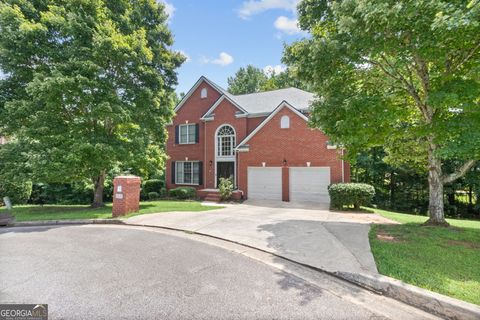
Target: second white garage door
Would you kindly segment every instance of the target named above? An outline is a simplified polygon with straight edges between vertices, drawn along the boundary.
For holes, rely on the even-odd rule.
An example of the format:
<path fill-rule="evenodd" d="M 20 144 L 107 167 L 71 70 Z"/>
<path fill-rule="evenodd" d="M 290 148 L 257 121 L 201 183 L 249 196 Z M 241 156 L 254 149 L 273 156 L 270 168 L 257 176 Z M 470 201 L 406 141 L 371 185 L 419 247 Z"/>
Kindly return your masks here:
<path fill-rule="evenodd" d="M 280 167 L 248 167 L 248 198 L 252 200 L 282 200 L 282 172 Z"/>
<path fill-rule="evenodd" d="M 290 182 L 290 201 L 297 201 L 295 202 L 305 201 L 323 203 L 329 203 L 328 187 L 330 183 L 330 168 L 326 167 L 289 167 L 290 174 L 289 178 Z"/>

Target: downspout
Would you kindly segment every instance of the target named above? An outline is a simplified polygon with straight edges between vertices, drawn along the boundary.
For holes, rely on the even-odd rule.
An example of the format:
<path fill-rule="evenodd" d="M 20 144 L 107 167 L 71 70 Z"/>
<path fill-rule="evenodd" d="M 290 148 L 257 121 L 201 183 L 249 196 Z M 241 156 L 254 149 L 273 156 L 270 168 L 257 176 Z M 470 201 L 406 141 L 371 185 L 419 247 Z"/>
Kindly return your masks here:
<path fill-rule="evenodd" d="M 345 181 L 344 165 L 344 160 L 343 158 L 344 154 L 344 150 L 342 147 L 342 161 L 341 159 L 342 167 L 342 183 L 346 182 Z"/>

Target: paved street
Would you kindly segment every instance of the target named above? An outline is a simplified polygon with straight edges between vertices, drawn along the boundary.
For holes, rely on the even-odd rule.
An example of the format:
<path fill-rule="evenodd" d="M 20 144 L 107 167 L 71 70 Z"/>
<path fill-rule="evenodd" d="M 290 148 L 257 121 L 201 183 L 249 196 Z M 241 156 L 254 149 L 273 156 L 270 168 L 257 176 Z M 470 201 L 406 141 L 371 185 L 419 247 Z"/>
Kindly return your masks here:
<path fill-rule="evenodd" d="M 235 204 L 219 210 L 200 212 L 176 212 L 142 215 L 127 219 L 126 223 L 160 226 L 198 232 L 234 241 L 268 251 L 288 258 L 333 272 L 338 271 L 358 273 L 377 273 L 376 267 L 369 243 L 368 234 L 371 222 L 386 223 L 395 223 L 378 215 L 361 213 L 341 213 L 328 211 L 328 206 L 322 206 L 318 204 L 257 201 L 258 202 L 247 201 L 242 204 Z"/>
<path fill-rule="evenodd" d="M 51 318 L 86 319 L 105 318 L 154 319 L 243 319 L 247 318 L 266 319 L 337 319 L 422 318 L 423 314 L 415 312 L 413 308 L 367 292 L 358 288 L 349 289 L 336 280 L 320 280 L 319 284 L 314 284 L 291 274 L 245 256 L 219 247 L 188 239 L 190 235 L 178 236 L 145 228 L 122 226 L 88 226 L 39 227 L 0 229 L 0 303 L 48 303 Z"/>

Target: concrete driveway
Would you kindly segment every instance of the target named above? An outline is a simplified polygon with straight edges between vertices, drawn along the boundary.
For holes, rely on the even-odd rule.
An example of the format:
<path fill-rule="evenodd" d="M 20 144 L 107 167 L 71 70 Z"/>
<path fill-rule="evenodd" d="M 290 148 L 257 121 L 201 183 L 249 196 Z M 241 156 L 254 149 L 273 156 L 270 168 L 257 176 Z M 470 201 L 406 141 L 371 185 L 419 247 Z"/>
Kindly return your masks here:
<path fill-rule="evenodd" d="M 213 211 L 199 212 L 177 212 L 141 215 L 127 219 L 126 223 L 138 225 L 159 226 L 185 230 L 209 235 L 229 240 L 270 252 L 295 261 L 324 269 L 331 272 L 339 271 L 357 273 L 378 273 L 369 245 L 368 234 L 371 223 L 394 223 L 389 220 L 375 214 L 330 212 L 326 206 L 304 203 L 300 204 L 281 202 L 269 202 L 265 201 L 257 202 L 248 201 L 242 204 L 229 205 L 225 208 Z"/>

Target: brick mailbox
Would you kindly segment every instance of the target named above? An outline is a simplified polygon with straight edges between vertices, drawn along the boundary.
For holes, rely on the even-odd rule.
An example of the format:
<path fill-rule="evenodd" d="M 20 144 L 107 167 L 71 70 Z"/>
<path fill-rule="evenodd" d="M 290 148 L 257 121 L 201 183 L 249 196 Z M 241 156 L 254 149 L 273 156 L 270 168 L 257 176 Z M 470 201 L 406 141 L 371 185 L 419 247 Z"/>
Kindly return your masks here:
<path fill-rule="evenodd" d="M 113 184 L 114 182 L 113 200 L 112 217 L 116 217 L 125 215 L 129 213 L 139 211 L 140 189 L 141 181 L 140 177 L 134 176 L 118 176 L 114 178 Z"/>

